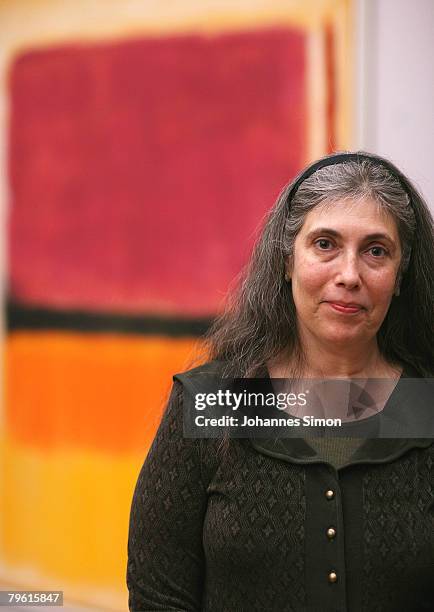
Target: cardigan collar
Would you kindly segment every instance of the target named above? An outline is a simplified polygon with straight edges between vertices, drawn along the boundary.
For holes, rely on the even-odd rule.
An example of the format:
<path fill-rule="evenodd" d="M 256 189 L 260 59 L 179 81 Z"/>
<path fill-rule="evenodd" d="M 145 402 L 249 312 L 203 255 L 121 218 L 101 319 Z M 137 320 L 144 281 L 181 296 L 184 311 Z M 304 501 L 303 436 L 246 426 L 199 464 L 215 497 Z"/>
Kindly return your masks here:
<path fill-rule="evenodd" d="M 402 379 L 418 377 L 418 373 L 411 365 L 406 364 L 400 379 L 387 403 L 388 408 L 382 416 L 384 428 L 390 431 L 396 431 L 401 437 L 393 438 L 366 438 L 346 464 L 342 467 L 361 463 L 374 464 L 385 463 L 395 460 L 413 448 L 426 448 L 434 443 L 434 438 L 403 438 L 402 431 L 411 431 L 411 420 L 415 418 L 416 414 L 410 414 L 406 405 L 415 399 L 414 390 L 407 386 L 402 394 Z M 323 463 L 324 461 L 312 446 L 303 438 L 289 437 L 291 438 L 260 438 L 250 439 L 252 446 L 259 452 L 294 463 Z M 434 418 L 430 415 L 432 408 L 427 412 L 427 405 L 425 403 L 419 416 L 428 423 L 428 429 L 432 430 Z M 262 375 L 268 379 L 271 385 L 268 370 L 264 368 Z M 399 426 L 394 422 L 399 412 Z"/>
<path fill-rule="evenodd" d="M 434 443 L 434 438 L 403 438 L 401 432 L 401 437 L 395 438 L 366 438 L 344 467 L 350 465 L 364 463 L 372 464 L 389 462 L 399 457 L 412 448 L 426 448 Z M 324 461 L 315 450 L 305 439 L 298 437 L 290 438 L 250 438 L 249 441 L 258 452 L 294 463 L 323 463 Z M 210 362 L 182 374 L 175 375 L 174 379 L 179 381 L 192 392 L 196 392 L 196 384 L 202 377 L 213 376 L 219 376 L 221 369 L 221 362 Z M 400 398 L 398 405 L 401 409 L 400 413 L 401 419 L 405 413 L 409 398 L 406 391 Z M 406 365 L 401 378 L 417 377 L 417 373 L 413 368 Z M 272 388 L 268 370 L 264 369 L 261 375 L 267 380 L 266 384 Z M 395 404 L 399 382 L 388 402 Z M 428 416 L 425 409 L 422 416 Z M 393 412 L 390 417 L 393 421 Z M 429 416 L 431 418 L 431 410 Z"/>
<path fill-rule="evenodd" d="M 434 443 L 433 439 L 429 438 L 403 439 L 385 438 L 387 439 L 366 439 L 344 466 L 363 463 L 372 464 L 386 463 L 395 460 L 412 448 L 426 448 Z M 323 463 L 324 461 L 308 443 L 304 438 L 261 438 L 249 439 L 253 447 L 260 453 L 290 462 L 307 464 L 314 463 Z"/>

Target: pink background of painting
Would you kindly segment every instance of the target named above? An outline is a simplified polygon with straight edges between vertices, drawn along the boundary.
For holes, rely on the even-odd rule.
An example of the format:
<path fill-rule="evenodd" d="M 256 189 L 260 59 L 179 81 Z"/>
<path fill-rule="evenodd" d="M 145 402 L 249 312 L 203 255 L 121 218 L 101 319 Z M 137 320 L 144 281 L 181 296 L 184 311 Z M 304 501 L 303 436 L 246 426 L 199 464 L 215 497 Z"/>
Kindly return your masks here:
<path fill-rule="evenodd" d="M 289 28 L 213 36 L 182 36 L 86 46 L 70 46 L 25 54 L 16 61 L 10 75 L 11 104 L 10 151 L 11 204 L 9 249 L 10 261 L 9 292 L 13 300 L 32 305 L 89 310 L 192 315 L 215 314 L 231 281 L 246 261 L 252 247 L 255 229 L 285 183 L 291 179 L 305 161 L 307 111 L 305 34 Z"/>

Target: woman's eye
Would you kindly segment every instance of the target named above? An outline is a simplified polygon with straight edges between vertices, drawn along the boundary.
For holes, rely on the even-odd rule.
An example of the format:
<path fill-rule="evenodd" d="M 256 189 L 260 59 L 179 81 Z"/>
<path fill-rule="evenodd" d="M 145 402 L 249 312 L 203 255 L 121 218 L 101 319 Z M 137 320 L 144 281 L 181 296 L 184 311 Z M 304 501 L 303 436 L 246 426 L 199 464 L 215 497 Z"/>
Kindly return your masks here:
<path fill-rule="evenodd" d="M 332 245 L 330 240 L 326 239 L 320 239 L 315 242 L 319 249 L 324 250 L 329 250 Z"/>
<path fill-rule="evenodd" d="M 375 257 L 382 257 L 387 254 L 387 252 L 385 248 L 380 246 L 374 246 L 369 249 L 369 252 Z"/>

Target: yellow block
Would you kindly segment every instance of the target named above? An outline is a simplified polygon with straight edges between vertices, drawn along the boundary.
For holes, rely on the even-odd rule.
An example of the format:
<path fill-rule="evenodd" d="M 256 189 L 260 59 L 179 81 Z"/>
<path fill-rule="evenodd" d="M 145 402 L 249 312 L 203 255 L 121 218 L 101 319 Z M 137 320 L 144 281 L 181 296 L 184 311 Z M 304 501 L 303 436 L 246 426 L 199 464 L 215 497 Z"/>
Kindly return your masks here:
<path fill-rule="evenodd" d="M 99 589 L 107 588 L 126 592 L 125 581 L 129 511 L 135 482 L 144 456 L 112 456 L 75 450 L 48 452 L 32 450 L 9 439 L 3 443 L 2 472 L 1 552 L 2 562 L 20 572 L 20 568 L 31 566 L 50 580 L 57 577 L 59 588 L 67 589 L 68 584 L 77 594 L 77 587 L 93 585 Z"/>

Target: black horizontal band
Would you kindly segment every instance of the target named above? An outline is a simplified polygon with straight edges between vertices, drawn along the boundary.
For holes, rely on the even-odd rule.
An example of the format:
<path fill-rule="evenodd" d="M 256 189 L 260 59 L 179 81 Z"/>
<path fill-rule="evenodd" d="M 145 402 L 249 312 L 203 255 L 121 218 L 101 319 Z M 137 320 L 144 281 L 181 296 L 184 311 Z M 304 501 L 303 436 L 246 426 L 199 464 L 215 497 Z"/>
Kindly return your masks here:
<path fill-rule="evenodd" d="M 212 322 L 212 317 L 200 317 L 190 318 L 175 316 L 143 316 L 107 313 L 93 313 L 77 310 L 64 310 L 60 311 L 46 308 L 32 308 L 11 301 L 7 303 L 6 314 L 7 331 L 27 330 L 66 331 L 86 333 L 116 333 L 130 335 L 159 335 L 177 338 L 182 337 L 197 337 L 203 335 L 208 329 Z"/>

